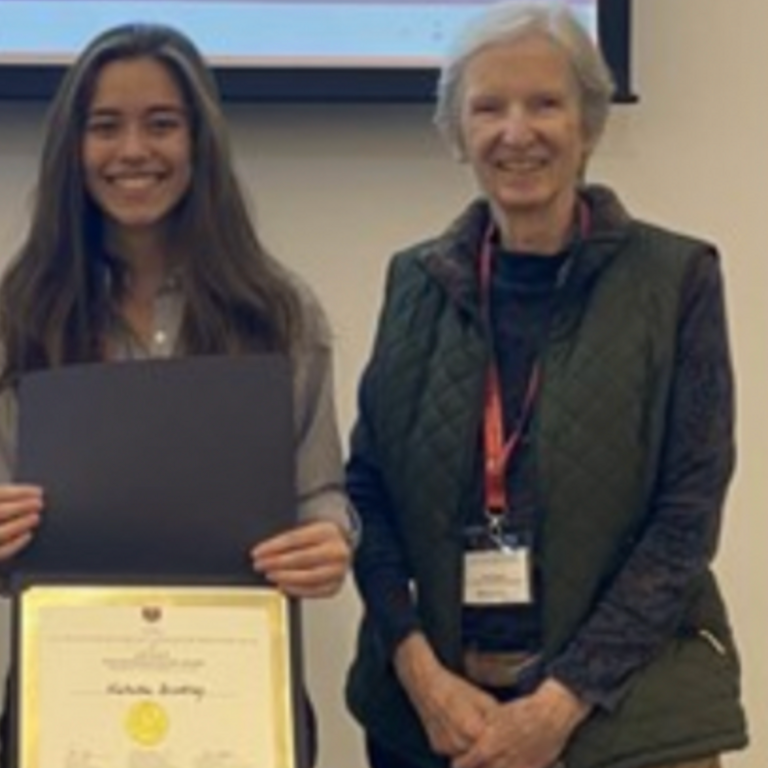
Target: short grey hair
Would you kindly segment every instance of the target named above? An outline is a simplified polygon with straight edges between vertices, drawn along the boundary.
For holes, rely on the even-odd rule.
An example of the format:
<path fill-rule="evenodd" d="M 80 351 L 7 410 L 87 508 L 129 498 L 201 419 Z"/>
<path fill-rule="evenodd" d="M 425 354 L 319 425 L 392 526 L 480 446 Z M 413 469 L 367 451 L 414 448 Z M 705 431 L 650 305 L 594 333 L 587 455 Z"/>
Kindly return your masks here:
<path fill-rule="evenodd" d="M 611 73 L 598 47 L 582 24 L 562 1 L 548 2 L 523 2 L 506 0 L 490 7 L 472 19 L 460 33 L 445 57 L 438 83 L 434 122 L 452 149 L 460 155 L 463 151 L 460 123 L 460 116 L 464 74 L 471 59 L 483 49 L 516 41 L 529 36 L 544 36 L 564 51 L 569 61 L 578 87 L 585 137 L 591 142 L 597 141 L 605 126 L 615 86 Z"/>

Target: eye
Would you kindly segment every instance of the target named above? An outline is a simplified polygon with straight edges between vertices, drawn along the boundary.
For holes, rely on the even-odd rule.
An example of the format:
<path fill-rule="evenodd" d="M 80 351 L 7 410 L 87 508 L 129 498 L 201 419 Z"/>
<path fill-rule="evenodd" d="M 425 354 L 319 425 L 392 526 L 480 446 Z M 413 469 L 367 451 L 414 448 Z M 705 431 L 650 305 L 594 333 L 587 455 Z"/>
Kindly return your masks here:
<path fill-rule="evenodd" d="M 555 111 L 561 109 L 564 103 L 564 99 L 560 96 L 556 94 L 541 93 L 532 98 L 530 106 L 534 111 L 539 112 Z"/>
<path fill-rule="evenodd" d="M 85 132 L 89 135 L 99 138 L 110 138 L 117 134 L 120 128 L 120 124 L 119 120 L 113 117 L 103 116 L 92 116 L 87 119 L 85 126 Z"/>
<path fill-rule="evenodd" d="M 176 112 L 166 111 L 160 111 L 150 115 L 147 121 L 146 126 L 149 133 L 155 136 L 163 136 L 174 133 L 183 129 L 186 125 L 186 120 L 182 114 Z"/>
<path fill-rule="evenodd" d="M 501 100 L 491 97 L 479 97 L 470 101 L 469 110 L 471 115 L 491 116 L 499 113 L 502 108 Z"/>

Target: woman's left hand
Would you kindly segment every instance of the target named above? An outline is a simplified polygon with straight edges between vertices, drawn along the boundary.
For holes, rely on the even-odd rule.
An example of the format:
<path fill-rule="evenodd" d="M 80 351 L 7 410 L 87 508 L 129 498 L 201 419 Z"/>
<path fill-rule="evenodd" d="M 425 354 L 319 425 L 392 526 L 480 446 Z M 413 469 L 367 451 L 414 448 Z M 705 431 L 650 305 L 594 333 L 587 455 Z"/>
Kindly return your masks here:
<path fill-rule="evenodd" d="M 589 713 L 590 707 L 582 702 L 562 684 L 550 677 L 531 695 L 501 705 L 489 720 L 482 734 L 468 751 L 452 761 L 452 768 L 549 768 L 556 764 L 572 733 Z"/>
<path fill-rule="evenodd" d="M 349 568 L 352 555 L 351 546 L 340 527 L 336 523 L 328 521 L 314 521 L 302 525 L 264 541 L 254 547 L 250 552 L 254 569 L 263 574 L 265 578 L 291 597 L 327 597 L 339 592 Z"/>

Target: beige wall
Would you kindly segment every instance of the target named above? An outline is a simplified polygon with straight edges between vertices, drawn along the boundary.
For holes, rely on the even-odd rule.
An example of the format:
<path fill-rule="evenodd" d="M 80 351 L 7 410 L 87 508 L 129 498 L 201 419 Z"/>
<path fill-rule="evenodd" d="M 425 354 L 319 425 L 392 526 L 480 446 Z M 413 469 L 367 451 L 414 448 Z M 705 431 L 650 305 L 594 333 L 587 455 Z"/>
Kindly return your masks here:
<path fill-rule="evenodd" d="M 636 0 L 635 63 L 639 105 L 618 108 L 592 167 L 592 177 L 615 185 L 636 214 L 715 239 L 723 251 L 739 390 L 740 465 L 728 505 L 725 533 L 718 562 L 744 654 L 746 701 L 752 718 L 753 748 L 729 761 L 730 768 L 764 768 L 768 763 L 768 663 L 761 649 L 768 647 L 768 600 L 765 589 L 768 534 L 768 492 L 764 464 L 768 448 L 768 416 L 763 399 L 768 389 L 768 346 L 762 338 L 768 326 L 768 260 L 764 256 L 768 190 L 768 112 L 762 103 L 766 92 L 768 4 L 761 0 Z M 313 282 L 331 314 L 336 329 L 339 410 L 345 430 L 352 418 L 356 377 L 367 353 L 380 296 L 383 268 L 391 250 L 440 228 L 472 192 L 463 170 L 452 165 L 430 130 L 427 107 L 272 107 L 232 108 L 231 115 L 243 177 L 252 189 L 263 231 L 273 250 L 302 271 Z M 358 734 L 343 712 L 340 690 L 358 611 L 351 589 L 339 599 L 308 609 L 308 674 L 322 722 L 322 768 L 355 768 L 361 764 Z M 0 103 L 0 251 L 4 258 L 21 231 L 22 191 L 29 186 L 34 169 L 41 108 Z"/>

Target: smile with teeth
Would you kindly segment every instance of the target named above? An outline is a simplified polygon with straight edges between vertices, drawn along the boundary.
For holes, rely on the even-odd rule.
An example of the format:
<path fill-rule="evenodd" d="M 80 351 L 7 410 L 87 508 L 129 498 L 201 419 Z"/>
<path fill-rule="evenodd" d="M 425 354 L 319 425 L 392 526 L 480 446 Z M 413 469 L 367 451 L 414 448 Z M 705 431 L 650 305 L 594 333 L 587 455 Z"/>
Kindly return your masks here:
<path fill-rule="evenodd" d="M 136 174 L 113 176 L 108 179 L 113 186 L 125 191 L 130 192 L 144 191 L 160 183 L 164 179 L 163 174 L 157 173 L 144 173 L 142 174 Z"/>
<path fill-rule="evenodd" d="M 528 158 L 530 159 L 514 159 L 502 160 L 496 163 L 496 167 L 500 170 L 511 173 L 521 173 L 519 174 L 534 172 L 540 170 L 545 164 L 546 161 Z"/>

